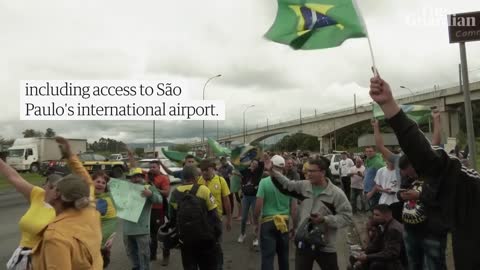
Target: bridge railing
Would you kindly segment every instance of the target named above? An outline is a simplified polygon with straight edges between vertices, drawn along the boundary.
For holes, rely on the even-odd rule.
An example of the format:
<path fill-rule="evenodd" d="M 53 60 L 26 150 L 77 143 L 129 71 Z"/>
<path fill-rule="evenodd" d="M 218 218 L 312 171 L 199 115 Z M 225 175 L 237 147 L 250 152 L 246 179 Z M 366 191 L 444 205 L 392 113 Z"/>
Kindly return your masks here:
<path fill-rule="evenodd" d="M 358 104 L 355 108 L 351 106 L 341 108 L 336 110 L 303 117 L 285 121 L 276 124 L 272 124 L 259 127 L 254 129 L 255 133 L 268 131 L 294 125 L 296 124 L 299 125 L 305 123 L 332 118 L 336 115 L 342 113 L 340 114 L 351 113 L 349 114 L 371 111 L 373 102 Z M 395 95 L 395 99 L 400 100 L 422 95 L 426 94 L 437 93 L 441 94 L 449 89 L 454 88 L 460 85 L 457 83 L 450 83 L 439 86 L 441 85 L 436 85 L 432 88 L 428 88 L 418 91 L 413 91 L 413 96 L 410 92 L 409 94 Z M 229 136 L 220 138 L 220 140 L 235 137 L 243 137 L 243 131 L 242 133 L 232 134 Z M 245 135 L 251 134 L 252 132 L 247 130 Z M 469 83 L 472 84 L 480 83 L 479 81 Z"/>

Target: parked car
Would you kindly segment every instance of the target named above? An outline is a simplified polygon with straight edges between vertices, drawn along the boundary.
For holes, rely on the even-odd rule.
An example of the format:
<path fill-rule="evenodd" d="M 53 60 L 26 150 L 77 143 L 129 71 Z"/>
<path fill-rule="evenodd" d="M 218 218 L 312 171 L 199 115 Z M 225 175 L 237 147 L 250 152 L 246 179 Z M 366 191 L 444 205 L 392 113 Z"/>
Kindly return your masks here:
<path fill-rule="evenodd" d="M 341 154 L 339 153 L 335 153 L 331 154 L 328 154 L 324 156 L 329 160 L 330 160 L 330 169 L 332 174 L 334 178 L 333 180 L 336 181 L 340 181 L 339 168 L 339 163 L 341 159 Z"/>
<path fill-rule="evenodd" d="M 91 174 L 92 174 L 99 170 L 103 170 L 112 177 L 117 178 L 121 178 L 126 171 L 128 170 L 126 162 L 122 161 L 113 160 L 109 160 L 103 156 L 98 154 L 92 153 L 84 153 L 78 155 L 78 156 L 86 170 Z M 50 161 L 47 163 L 42 163 L 42 167 L 43 175 L 48 175 L 54 173 L 65 175 L 70 173 L 70 169 L 69 169 L 65 160 L 59 160 L 57 161 Z"/>
<path fill-rule="evenodd" d="M 164 166 L 165 166 L 170 170 L 173 172 L 178 171 L 184 169 L 173 162 L 167 159 L 142 159 L 138 161 L 137 162 L 137 166 L 141 168 L 146 175 L 150 169 L 150 162 L 153 161 L 160 160 Z M 181 179 L 173 177 L 173 176 L 167 174 L 163 167 L 160 167 L 161 172 L 164 174 L 169 176 L 170 182 L 172 184 L 177 184 L 181 182 Z"/>

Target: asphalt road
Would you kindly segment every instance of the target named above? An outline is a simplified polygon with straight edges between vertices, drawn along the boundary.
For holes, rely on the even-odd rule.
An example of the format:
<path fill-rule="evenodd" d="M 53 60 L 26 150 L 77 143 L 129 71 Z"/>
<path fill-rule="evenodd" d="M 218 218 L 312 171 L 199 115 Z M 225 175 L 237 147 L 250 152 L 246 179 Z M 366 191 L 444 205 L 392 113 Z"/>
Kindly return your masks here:
<path fill-rule="evenodd" d="M 18 221 L 26 210 L 28 206 L 25 200 L 19 195 L 13 193 L 11 194 L 0 194 L 0 218 L 1 222 L 0 233 L 0 265 L 5 265 L 11 254 L 18 244 L 19 238 Z M 240 221 L 234 221 L 233 227 L 231 232 L 225 232 L 223 241 L 224 259 L 225 262 L 224 269 L 237 270 L 249 270 L 260 269 L 260 253 L 256 251 L 251 247 L 252 239 L 252 227 L 247 227 L 247 238 L 242 245 L 236 242 L 240 229 Z M 114 242 L 111 263 L 108 269 L 121 270 L 128 270 L 132 268 L 126 255 L 121 235 L 121 226 L 119 226 L 117 237 Z M 341 270 L 346 269 L 346 265 L 349 252 L 349 248 L 347 242 L 347 236 L 349 229 L 340 230 L 337 245 L 338 250 L 339 266 Z M 179 250 L 172 250 L 170 262 L 169 266 L 165 267 L 160 265 L 160 260 L 152 262 L 151 269 L 160 269 L 171 270 L 182 269 Z M 294 269 L 294 246 L 290 247 L 290 269 Z M 161 251 L 159 251 L 159 260 L 161 257 Z M 313 269 L 319 269 L 317 265 Z"/>

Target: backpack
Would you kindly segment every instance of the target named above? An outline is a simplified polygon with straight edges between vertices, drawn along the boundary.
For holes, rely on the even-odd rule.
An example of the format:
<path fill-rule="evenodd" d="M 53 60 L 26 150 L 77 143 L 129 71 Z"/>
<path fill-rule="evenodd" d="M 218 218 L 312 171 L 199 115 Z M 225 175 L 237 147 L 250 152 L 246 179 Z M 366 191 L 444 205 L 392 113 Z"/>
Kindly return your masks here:
<path fill-rule="evenodd" d="M 175 190 L 173 195 L 177 203 L 177 211 L 176 220 L 177 232 L 178 232 L 180 241 L 185 245 L 197 243 L 200 241 L 215 241 L 215 236 L 213 226 L 209 224 L 207 217 L 207 207 L 205 201 L 197 197 L 196 194 L 200 186 L 195 183 L 190 191 L 182 192 Z"/>

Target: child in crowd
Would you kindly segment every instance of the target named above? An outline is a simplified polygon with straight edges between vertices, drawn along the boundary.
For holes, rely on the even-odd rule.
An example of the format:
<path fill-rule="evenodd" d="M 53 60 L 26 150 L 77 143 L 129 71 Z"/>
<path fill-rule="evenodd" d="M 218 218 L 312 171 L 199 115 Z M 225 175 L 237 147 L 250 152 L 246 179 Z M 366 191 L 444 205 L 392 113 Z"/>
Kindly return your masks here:
<path fill-rule="evenodd" d="M 104 262 L 104 267 L 107 267 L 110 261 L 110 252 L 117 225 L 116 209 L 115 208 L 110 194 L 108 189 L 107 184 L 111 178 L 102 170 L 101 170 L 94 173 L 92 177 L 94 182 L 96 202 L 97 202 L 97 209 L 101 215 L 102 241 L 101 251 Z"/>

